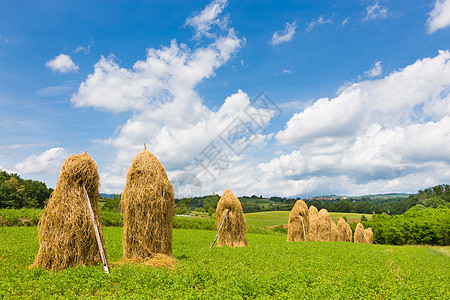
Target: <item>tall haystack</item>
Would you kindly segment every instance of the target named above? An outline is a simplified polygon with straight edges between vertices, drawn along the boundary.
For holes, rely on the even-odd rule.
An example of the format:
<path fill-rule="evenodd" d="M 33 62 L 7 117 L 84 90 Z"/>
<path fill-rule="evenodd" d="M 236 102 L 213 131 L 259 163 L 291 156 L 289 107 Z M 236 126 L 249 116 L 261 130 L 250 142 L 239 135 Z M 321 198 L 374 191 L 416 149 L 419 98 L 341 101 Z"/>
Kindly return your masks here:
<path fill-rule="evenodd" d="M 338 241 L 338 231 L 336 223 L 332 220 L 330 226 L 331 227 L 330 234 L 330 241 Z"/>
<path fill-rule="evenodd" d="M 307 235 L 307 240 L 310 241 L 317 241 L 319 240 L 318 229 L 318 225 L 319 221 L 318 212 L 317 208 L 311 205 L 309 208 L 309 227 Z"/>
<path fill-rule="evenodd" d="M 355 229 L 354 238 L 354 242 L 357 243 L 367 243 L 367 239 L 366 241 L 367 235 L 365 238 L 365 234 L 363 225 L 360 223 L 358 223 Z"/>
<path fill-rule="evenodd" d="M 364 233 L 366 238 L 369 243 L 369 244 L 373 244 L 373 233 L 371 228 L 369 226 L 368 228 L 364 230 Z"/>
<path fill-rule="evenodd" d="M 242 207 L 238 198 L 227 188 L 224 192 L 217 205 L 216 213 L 216 226 L 218 230 L 223 222 L 222 228 L 217 239 L 217 246 L 220 247 L 224 246 L 233 247 L 244 247 L 248 245 L 246 239 L 246 225 Z M 224 221 L 225 214 L 226 216 Z"/>
<path fill-rule="evenodd" d="M 319 219 L 318 228 L 319 241 L 336 241 L 337 239 L 336 234 L 337 236 L 337 229 L 335 224 L 331 219 L 330 215 L 326 209 L 321 209 L 318 214 Z"/>
<path fill-rule="evenodd" d="M 308 208 L 306 204 L 303 200 L 298 200 L 293 207 L 291 211 L 289 216 L 287 237 L 287 241 L 307 241 L 307 238 L 309 230 L 309 212 Z"/>
<path fill-rule="evenodd" d="M 338 221 L 337 226 L 338 235 L 337 236 L 337 241 L 352 242 L 352 231 L 350 225 L 342 218 L 341 217 Z"/>
<path fill-rule="evenodd" d="M 102 245 L 105 245 L 101 225 L 99 221 L 98 205 L 99 197 L 99 177 L 96 164 L 87 153 L 70 156 L 62 166 L 57 184 L 41 217 L 38 226 L 40 247 L 32 267 L 42 267 L 49 270 L 59 270 L 80 265 L 96 265 L 102 261 L 86 197 L 85 189 L 88 195 L 96 221 Z"/>
<path fill-rule="evenodd" d="M 172 251 L 172 231 L 174 212 L 174 194 L 173 187 L 168 178 L 164 168 L 157 158 L 147 150 L 143 150 L 133 159 L 128 171 L 126 185 L 123 192 L 121 200 L 121 207 L 123 215 L 124 228 L 123 241 L 123 256 L 124 260 L 148 259 L 153 257 L 158 253 L 167 255 L 171 255 Z"/>

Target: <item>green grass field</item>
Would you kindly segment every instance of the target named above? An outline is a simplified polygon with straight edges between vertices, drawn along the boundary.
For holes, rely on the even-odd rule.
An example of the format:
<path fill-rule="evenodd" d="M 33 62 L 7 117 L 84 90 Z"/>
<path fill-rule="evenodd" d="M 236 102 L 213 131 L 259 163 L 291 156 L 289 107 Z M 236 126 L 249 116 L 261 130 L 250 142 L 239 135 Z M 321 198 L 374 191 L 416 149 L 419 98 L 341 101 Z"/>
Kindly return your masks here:
<path fill-rule="evenodd" d="M 270 211 L 266 212 L 249 213 L 245 214 L 246 222 L 248 224 L 252 224 L 262 226 L 270 226 L 277 225 L 288 224 L 289 215 L 290 211 Z M 367 219 L 371 220 L 372 215 L 368 214 L 348 213 L 340 213 L 330 212 L 330 215 L 333 220 L 337 220 L 342 217 L 347 217 L 348 221 L 355 220 L 360 220 L 362 215 L 365 215 Z"/>
<path fill-rule="evenodd" d="M 446 248 L 374 245 L 334 242 L 287 243 L 285 236 L 254 234 L 246 234 L 249 246 L 245 248 L 208 248 L 215 235 L 215 231 L 175 229 L 173 238 L 174 256 L 179 263 L 176 270 L 156 269 L 150 267 L 131 265 L 119 266 L 113 262 L 120 260 L 122 252 L 121 242 L 122 227 L 105 228 L 106 247 L 111 267 L 111 275 L 104 274 L 102 266 L 80 267 L 67 269 L 60 272 L 51 272 L 40 269 L 29 270 L 28 267 L 33 261 L 38 249 L 37 227 L 0 227 L 0 299 L 67 299 L 106 298 L 129 299 L 242 299 L 256 298 L 295 299 L 307 298 L 312 299 L 449 299 L 450 261 Z"/>

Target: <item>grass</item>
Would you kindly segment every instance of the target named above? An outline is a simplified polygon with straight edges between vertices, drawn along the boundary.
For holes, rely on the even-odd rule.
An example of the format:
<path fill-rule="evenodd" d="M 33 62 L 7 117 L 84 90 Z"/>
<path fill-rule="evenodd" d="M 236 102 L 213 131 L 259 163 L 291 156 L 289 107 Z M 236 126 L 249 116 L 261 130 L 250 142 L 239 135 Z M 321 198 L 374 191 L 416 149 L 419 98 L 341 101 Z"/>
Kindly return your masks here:
<path fill-rule="evenodd" d="M 289 215 L 290 211 L 268 211 L 270 212 L 265 212 L 249 213 L 245 214 L 246 222 L 248 224 L 263 226 L 270 226 L 277 225 L 288 224 Z M 349 221 L 354 220 L 360 220 L 362 215 L 365 215 L 367 219 L 371 220 L 372 215 L 368 214 L 348 213 L 340 213 L 330 212 L 331 218 L 336 221 L 340 218 L 345 216 Z"/>
<path fill-rule="evenodd" d="M 450 260 L 447 254 L 436 247 L 427 248 L 421 247 L 375 245 L 333 242 L 286 243 L 286 236 L 247 234 L 248 248 L 208 248 L 215 235 L 215 231 L 174 229 L 174 256 L 178 262 L 178 268 L 173 271 L 135 265 L 119 265 L 114 263 L 122 258 L 122 227 L 105 228 L 106 247 L 111 267 L 111 275 L 104 274 L 102 266 L 80 267 L 67 269 L 60 272 L 51 272 L 40 269 L 29 270 L 28 266 L 32 263 L 38 249 L 37 227 L 0 227 L 0 298 L 11 299 L 69 299 L 106 298 L 129 299 L 248 299 L 252 298 L 297 299 L 348 299 L 352 298 L 367 299 L 449 299 Z"/>

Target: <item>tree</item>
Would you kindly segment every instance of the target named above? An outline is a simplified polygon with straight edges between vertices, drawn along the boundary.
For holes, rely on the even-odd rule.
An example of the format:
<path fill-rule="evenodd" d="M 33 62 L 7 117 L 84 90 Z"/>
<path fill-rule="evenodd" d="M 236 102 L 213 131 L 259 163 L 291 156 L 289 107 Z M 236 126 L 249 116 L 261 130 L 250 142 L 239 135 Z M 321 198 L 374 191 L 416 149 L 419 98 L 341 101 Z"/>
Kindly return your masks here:
<path fill-rule="evenodd" d="M 18 179 L 12 176 L 11 178 L 1 183 L 0 188 L 0 199 L 3 207 L 10 208 L 20 208 L 25 206 L 27 199 L 25 190 L 24 186 L 20 184 Z"/>

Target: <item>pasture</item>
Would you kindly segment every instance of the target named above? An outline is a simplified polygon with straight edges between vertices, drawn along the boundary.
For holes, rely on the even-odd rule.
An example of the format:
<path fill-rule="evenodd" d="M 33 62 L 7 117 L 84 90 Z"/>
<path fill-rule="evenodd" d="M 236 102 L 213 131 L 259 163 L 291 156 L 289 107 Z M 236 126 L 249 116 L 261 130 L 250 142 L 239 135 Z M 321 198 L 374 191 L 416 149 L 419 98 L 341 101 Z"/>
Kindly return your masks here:
<path fill-rule="evenodd" d="M 130 299 L 144 298 L 155 299 L 181 298 L 186 299 L 247 299 L 254 298 L 297 299 L 301 298 L 318 299 L 346 299 L 350 298 L 373 299 L 406 299 L 411 298 L 444 299 L 449 297 L 450 267 L 448 248 L 376 245 L 335 242 L 286 243 L 286 235 L 247 234 L 248 247 L 238 248 L 208 248 L 215 235 L 214 231 L 179 229 L 173 229 L 174 258 L 179 262 L 176 270 L 158 269 L 141 265 L 121 265 L 117 263 L 122 257 L 122 227 L 107 227 L 104 231 L 108 256 L 111 267 L 111 275 L 104 274 L 102 266 L 81 267 L 71 268 L 58 272 L 45 271 L 41 269 L 27 269 L 32 263 L 38 250 L 37 227 L 0 227 L 0 298 L 10 299 L 107 298 Z"/>

